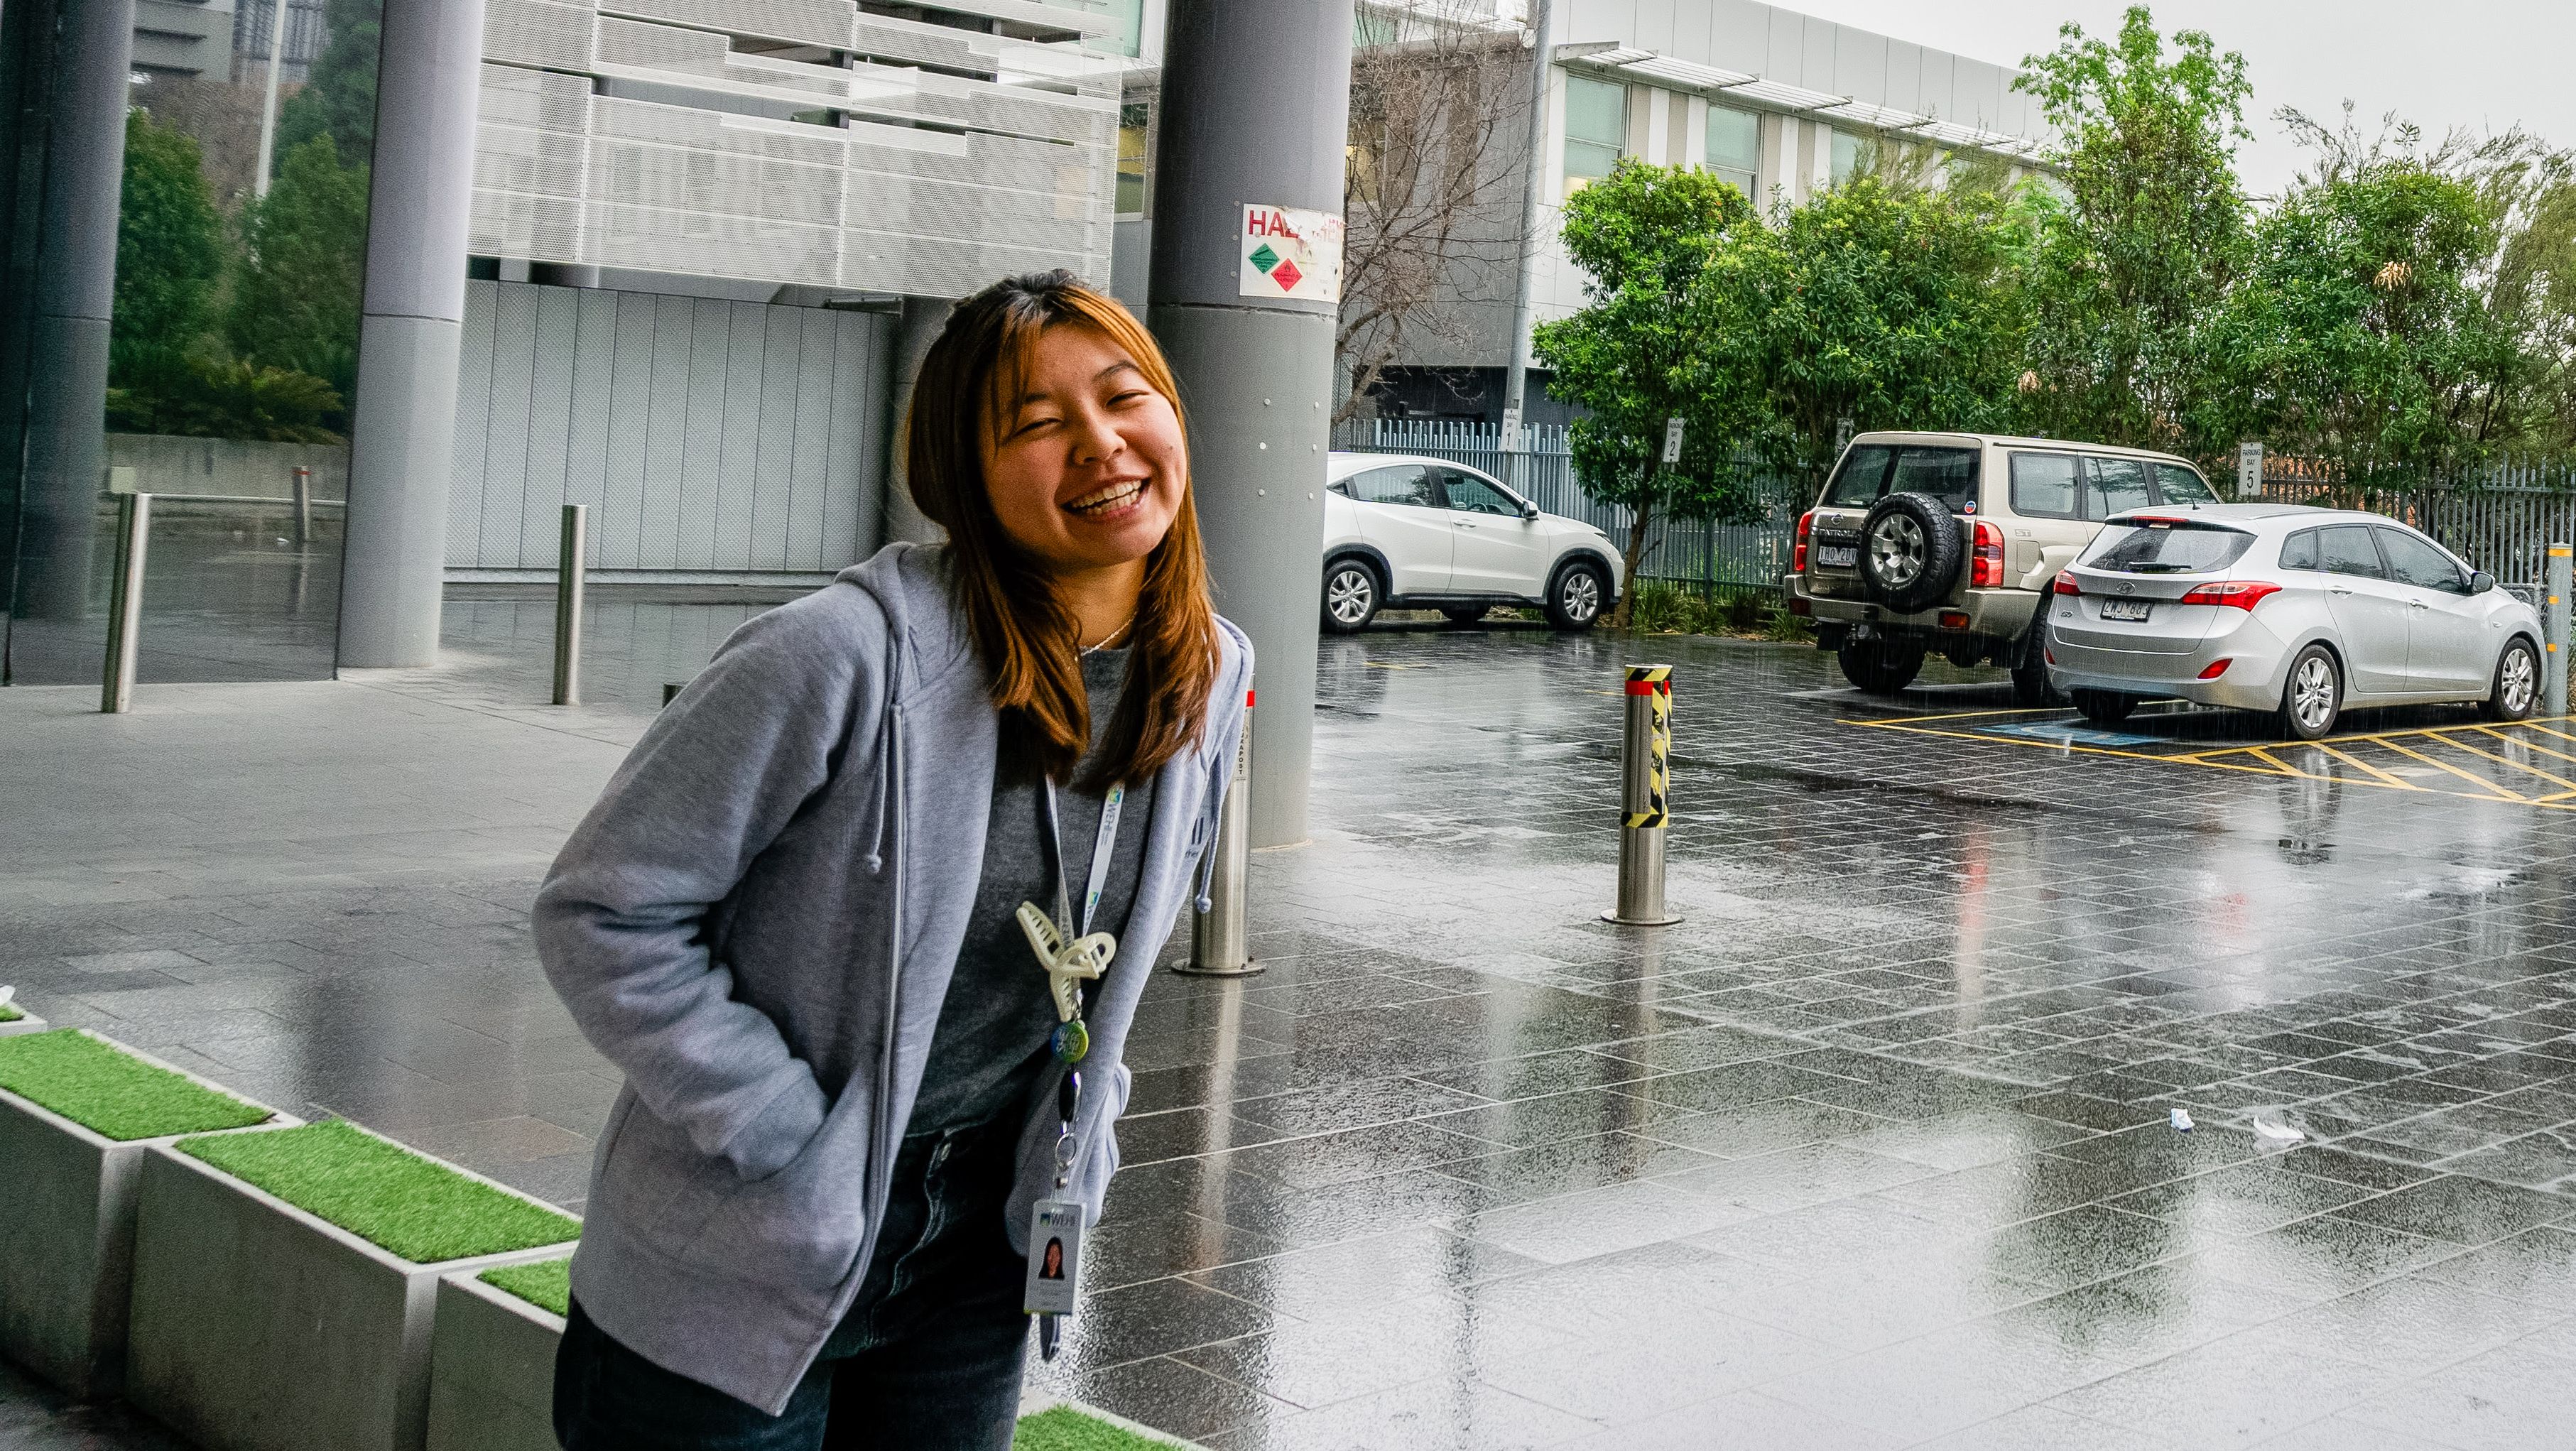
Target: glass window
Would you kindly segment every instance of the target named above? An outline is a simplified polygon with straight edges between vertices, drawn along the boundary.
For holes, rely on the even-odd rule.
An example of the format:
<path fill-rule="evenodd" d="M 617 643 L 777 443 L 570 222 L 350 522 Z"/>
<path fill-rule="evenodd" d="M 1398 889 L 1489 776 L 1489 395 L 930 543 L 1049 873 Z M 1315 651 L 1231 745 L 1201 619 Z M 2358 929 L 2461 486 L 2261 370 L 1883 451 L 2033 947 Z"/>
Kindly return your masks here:
<path fill-rule="evenodd" d="M 2394 528 L 2378 527 L 2375 532 L 2393 578 L 2403 584 L 2455 594 L 2468 594 L 2468 577 L 2445 552 L 2414 534 Z"/>
<path fill-rule="evenodd" d="M 2011 507 L 2016 514 L 2074 519 L 2079 516 L 2078 478 L 2081 461 L 2071 455 L 2015 453 L 2010 464 Z"/>
<path fill-rule="evenodd" d="M 1858 167 L 1862 138 L 1836 129 L 1830 137 L 1830 179 L 1833 185 L 1839 185 L 1846 181 Z"/>
<path fill-rule="evenodd" d="M 1115 210 L 1118 215 L 1141 216 L 1146 212 L 1146 186 L 1150 108 L 1148 103 L 1133 102 L 1121 105 L 1118 138 Z"/>
<path fill-rule="evenodd" d="M 2086 518 L 2101 520 L 2132 509 L 2149 506 L 2150 501 L 2145 467 L 2135 459 L 2089 458 L 2089 478 L 2086 490 Z"/>
<path fill-rule="evenodd" d="M 1406 464 L 1371 470 L 1360 474 L 1348 481 L 1347 493 L 1362 502 L 1430 507 L 1438 507 L 1428 467 L 1418 464 Z"/>
<path fill-rule="evenodd" d="M 1568 196 L 1590 181 L 1607 176 L 1623 152 L 1627 122 L 1627 91 L 1624 85 L 1571 74 L 1566 79 L 1566 135 L 1564 157 L 1565 192 Z"/>
<path fill-rule="evenodd" d="M 2255 536 L 2239 530 L 2191 522 L 2154 521 L 2136 527 L 2110 526 L 2098 538 L 2087 567 L 2108 571 L 2146 574 L 2207 572 L 2224 569 L 2241 557 L 2252 544 Z"/>
<path fill-rule="evenodd" d="M 1455 469 L 1441 471 L 1443 489 L 1451 509 L 1484 514 L 1518 517 L 1519 507 L 1487 481 Z"/>
<path fill-rule="evenodd" d="M 2182 465 L 2170 464 L 2156 464 L 2155 477 L 2161 503 L 2218 503 L 2214 492 L 2196 471 Z"/>
<path fill-rule="evenodd" d="M 2319 550 L 2318 531 L 2311 529 L 2294 533 L 2284 542 L 2280 557 L 2280 566 L 2285 569 L 2314 570 L 2319 567 Z"/>
<path fill-rule="evenodd" d="M 1709 106 L 1706 129 L 1706 166 L 1718 177 L 1736 186 L 1749 200 L 1758 200 L 1760 116 L 1756 113 L 1713 104 Z"/>
<path fill-rule="evenodd" d="M 1932 495 L 1954 509 L 1961 509 L 1976 499 L 1978 450 L 1921 446 L 1865 445 L 1849 449 L 1823 500 L 1827 506 L 1867 508 L 1888 492 L 1918 492 Z"/>
<path fill-rule="evenodd" d="M 2320 567 L 2327 572 L 2379 579 L 2387 577 L 2380 555 L 2371 538 L 2372 531 L 2365 525 L 2339 525 L 2318 530 Z"/>

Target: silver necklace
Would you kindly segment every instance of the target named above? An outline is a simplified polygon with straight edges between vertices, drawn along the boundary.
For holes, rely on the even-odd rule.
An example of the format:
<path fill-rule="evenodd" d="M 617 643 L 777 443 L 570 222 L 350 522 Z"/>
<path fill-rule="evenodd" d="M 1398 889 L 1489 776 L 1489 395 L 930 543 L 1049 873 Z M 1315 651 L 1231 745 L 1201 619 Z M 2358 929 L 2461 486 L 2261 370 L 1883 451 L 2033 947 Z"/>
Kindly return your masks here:
<path fill-rule="evenodd" d="M 1112 647 L 1121 641 L 1132 628 L 1136 618 L 1136 614 L 1131 613 L 1130 619 L 1110 635 L 1097 644 L 1080 648 L 1078 658 L 1086 658 L 1091 654 Z"/>

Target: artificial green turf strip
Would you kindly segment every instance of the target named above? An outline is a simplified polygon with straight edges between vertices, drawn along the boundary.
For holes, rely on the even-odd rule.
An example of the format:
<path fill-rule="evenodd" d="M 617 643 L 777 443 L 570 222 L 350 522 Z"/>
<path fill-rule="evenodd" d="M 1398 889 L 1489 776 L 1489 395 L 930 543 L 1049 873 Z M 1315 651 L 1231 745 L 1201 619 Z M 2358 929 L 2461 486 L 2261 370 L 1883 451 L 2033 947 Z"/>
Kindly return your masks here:
<path fill-rule="evenodd" d="M 1171 1451 L 1175 1443 L 1140 1435 L 1107 1423 L 1062 1405 L 1018 1421 L 1012 1451 Z"/>
<path fill-rule="evenodd" d="M 559 1258 L 493 1268 L 482 1273 L 478 1279 L 558 1316 L 568 1316 L 570 1299 L 569 1258 Z"/>
<path fill-rule="evenodd" d="M 340 1120 L 263 1133 L 188 1139 L 177 1148 L 409 1261 L 425 1264 L 563 1243 L 578 1236 L 579 1222 L 559 1212 L 500 1191 Z"/>
<path fill-rule="evenodd" d="M 122 1141 L 250 1126 L 270 1119 L 272 1112 L 203 1086 L 174 1071 L 150 1064 L 108 1043 L 70 1028 L 0 1038 L 0 1086 L 107 1138 Z"/>

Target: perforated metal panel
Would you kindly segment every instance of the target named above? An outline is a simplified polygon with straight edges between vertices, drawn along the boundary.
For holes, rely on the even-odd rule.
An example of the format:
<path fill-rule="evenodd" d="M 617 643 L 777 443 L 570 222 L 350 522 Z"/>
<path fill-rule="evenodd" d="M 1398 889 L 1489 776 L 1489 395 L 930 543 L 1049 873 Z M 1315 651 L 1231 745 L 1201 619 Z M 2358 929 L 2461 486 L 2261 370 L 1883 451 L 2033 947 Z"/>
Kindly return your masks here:
<path fill-rule="evenodd" d="M 481 255 L 935 296 L 962 296 L 1004 272 L 1063 266 L 1105 287 L 1109 275 L 1120 59 L 1070 41 L 1045 44 L 916 21 L 858 15 L 846 0 L 489 0 L 470 247 Z M 1101 28 L 1099 15 L 1020 0 L 943 7 L 1075 31 Z M 771 53 L 781 43 L 821 48 L 832 63 Z"/>
<path fill-rule="evenodd" d="M 448 564 L 464 570 L 552 570 L 563 503 L 592 504 L 592 565 L 598 568 L 743 572 L 835 569 L 855 561 L 876 541 L 891 319 L 875 314 L 477 280 L 468 284 L 449 524 Z"/>

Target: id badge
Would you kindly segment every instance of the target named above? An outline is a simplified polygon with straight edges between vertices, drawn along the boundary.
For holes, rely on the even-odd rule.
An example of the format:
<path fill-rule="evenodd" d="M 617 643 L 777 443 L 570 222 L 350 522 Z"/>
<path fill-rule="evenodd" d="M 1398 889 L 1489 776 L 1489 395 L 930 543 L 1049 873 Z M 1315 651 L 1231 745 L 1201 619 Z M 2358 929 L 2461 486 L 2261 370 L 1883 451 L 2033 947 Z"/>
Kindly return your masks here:
<path fill-rule="evenodd" d="M 1027 1314 L 1070 1315 L 1074 1309 L 1079 1257 L 1085 1212 L 1081 1202 L 1061 1199 L 1040 1199 L 1033 1204 L 1024 1304 Z"/>

